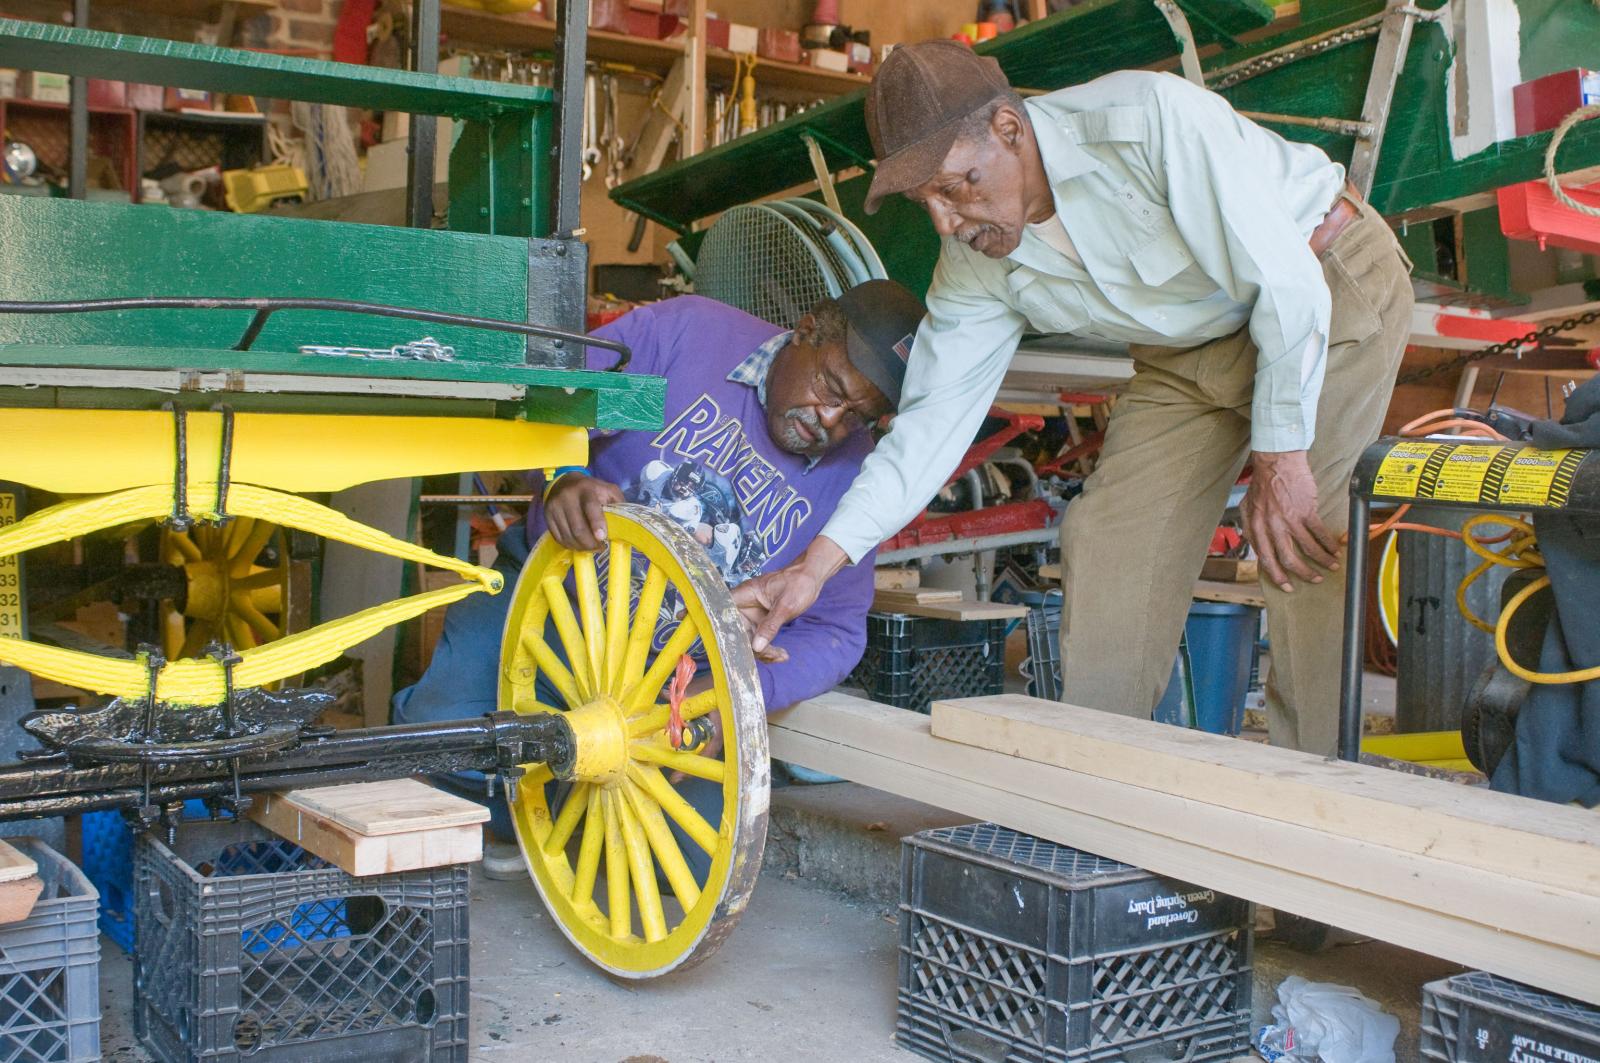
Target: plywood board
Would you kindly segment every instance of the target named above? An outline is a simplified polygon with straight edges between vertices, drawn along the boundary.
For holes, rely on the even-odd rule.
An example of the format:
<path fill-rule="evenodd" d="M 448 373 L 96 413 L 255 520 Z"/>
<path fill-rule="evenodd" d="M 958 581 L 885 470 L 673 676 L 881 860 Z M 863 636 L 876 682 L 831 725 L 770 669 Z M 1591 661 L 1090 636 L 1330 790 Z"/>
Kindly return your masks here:
<path fill-rule="evenodd" d="M 960 590 L 916 587 L 895 589 L 881 588 L 875 590 L 872 605 L 873 610 L 881 612 L 893 612 L 910 605 L 937 603 L 959 602 L 963 598 Z"/>
<path fill-rule="evenodd" d="M 1201 580 L 1228 583 L 1254 583 L 1258 578 L 1258 562 L 1253 559 L 1214 557 L 1208 557 L 1204 563 L 1201 574 Z"/>
<path fill-rule="evenodd" d="M 832 693 L 768 718 L 772 756 L 845 778 L 1240 896 L 1590 1002 L 1600 1002 L 1600 897 L 1528 880 L 1514 859 L 1495 872 L 1344 835 L 933 737 L 928 717 Z"/>
<path fill-rule="evenodd" d="M 874 608 L 879 611 L 928 618 L 963 621 L 1024 618 L 1029 611 L 1027 606 L 1003 603 L 962 600 L 959 595 L 953 599 L 918 602 L 913 600 L 903 599 L 884 607 L 879 606 L 875 597 Z"/>
<path fill-rule="evenodd" d="M 0 883 L 0 925 L 15 923 L 26 919 L 31 913 L 42 891 L 43 885 L 42 879 L 35 874 L 30 876 Z"/>
<path fill-rule="evenodd" d="M 877 590 L 893 590 L 920 587 L 921 570 L 915 566 L 908 567 L 883 567 L 874 569 L 874 585 Z"/>
<path fill-rule="evenodd" d="M 1201 580 L 1196 583 L 1193 596 L 1197 600 L 1236 604 L 1264 608 L 1266 603 L 1258 584 L 1249 584 L 1227 583 L 1210 580 Z"/>

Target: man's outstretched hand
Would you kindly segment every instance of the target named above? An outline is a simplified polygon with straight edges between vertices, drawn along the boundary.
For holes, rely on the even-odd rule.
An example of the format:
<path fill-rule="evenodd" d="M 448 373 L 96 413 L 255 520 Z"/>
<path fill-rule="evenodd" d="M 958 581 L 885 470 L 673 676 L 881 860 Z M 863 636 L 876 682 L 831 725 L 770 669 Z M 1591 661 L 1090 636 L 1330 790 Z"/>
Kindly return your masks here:
<path fill-rule="evenodd" d="M 625 501 L 622 491 L 617 485 L 586 475 L 568 473 L 556 481 L 545 500 L 544 507 L 547 526 L 553 538 L 566 549 L 592 551 L 599 549 L 606 539 L 604 508 L 608 505 Z"/>
<path fill-rule="evenodd" d="M 766 654 L 772 641 L 784 625 L 810 608 L 827 579 L 847 564 L 849 558 L 842 549 L 828 538 L 820 536 L 813 540 L 803 555 L 787 566 L 747 581 L 734 589 L 734 601 L 746 623 L 752 627 L 752 647 L 758 656 Z"/>
<path fill-rule="evenodd" d="M 1262 452 L 1253 453 L 1253 474 L 1240 508 L 1244 530 L 1269 580 L 1286 592 L 1294 590 L 1289 575 L 1314 583 L 1321 583 L 1324 577 L 1312 564 L 1329 571 L 1339 570 L 1340 537 L 1329 531 L 1320 518 L 1317 487 L 1304 450 L 1278 453 Z"/>

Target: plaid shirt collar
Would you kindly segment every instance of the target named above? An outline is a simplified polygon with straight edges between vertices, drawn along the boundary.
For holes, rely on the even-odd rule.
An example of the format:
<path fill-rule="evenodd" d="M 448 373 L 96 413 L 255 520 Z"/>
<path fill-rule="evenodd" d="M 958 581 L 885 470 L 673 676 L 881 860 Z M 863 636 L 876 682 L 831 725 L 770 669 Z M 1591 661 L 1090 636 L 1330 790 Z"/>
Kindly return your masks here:
<path fill-rule="evenodd" d="M 790 341 L 793 335 L 792 330 L 779 333 L 761 345 L 729 373 L 726 379 L 755 388 L 762 406 L 767 406 L 767 379 L 771 366 L 777 355 Z M 810 457 L 807 462 L 806 471 L 813 469 L 822 458 Z"/>

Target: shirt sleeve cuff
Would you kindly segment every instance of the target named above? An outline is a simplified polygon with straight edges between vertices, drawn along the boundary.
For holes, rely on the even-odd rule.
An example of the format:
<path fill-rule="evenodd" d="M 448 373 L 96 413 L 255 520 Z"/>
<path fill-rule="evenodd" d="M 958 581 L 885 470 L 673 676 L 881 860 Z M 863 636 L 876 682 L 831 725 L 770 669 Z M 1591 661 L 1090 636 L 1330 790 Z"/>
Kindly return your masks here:
<path fill-rule="evenodd" d="M 852 564 L 857 564 L 881 543 L 883 536 L 874 522 L 841 503 L 819 534 L 827 537 L 845 551 Z"/>

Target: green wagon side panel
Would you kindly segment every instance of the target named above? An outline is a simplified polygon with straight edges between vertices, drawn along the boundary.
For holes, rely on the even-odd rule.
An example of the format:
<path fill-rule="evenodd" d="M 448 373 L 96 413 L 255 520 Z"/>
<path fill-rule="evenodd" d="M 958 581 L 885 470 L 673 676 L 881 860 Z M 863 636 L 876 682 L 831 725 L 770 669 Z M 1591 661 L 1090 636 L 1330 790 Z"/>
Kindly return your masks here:
<path fill-rule="evenodd" d="M 544 110 L 554 98 L 549 88 L 530 87 L 207 46 L 40 23 L 0 18 L 0 66 L 177 86 L 221 92 L 465 118 L 485 118 L 508 111 Z"/>
<path fill-rule="evenodd" d="M 518 321 L 527 320 L 527 244 L 522 239 L 342 223 L 0 195 L 0 230 L 6 241 L 0 258 L 0 299 L 57 300 L 144 296 L 208 296 L 341 298 Z M 226 349 L 235 345 L 252 317 L 249 311 L 140 311 L 62 315 L 0 315 L 0 343 L 83 344 Z M 524 342 L 516 335 L 351 314 L 287 311 L 274 314 L 255 346 L 261 350 L 293 351 L 307 343 L 383 347 L 429 335 L 454 346 L 461 361 L 520 366 Z"/>

